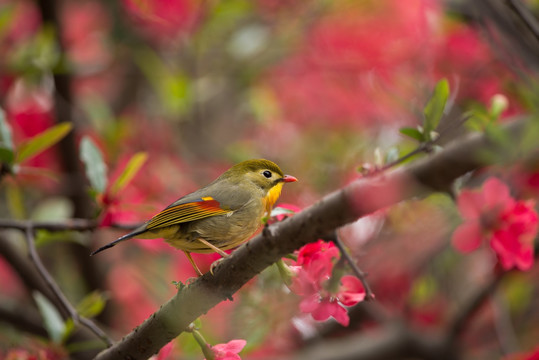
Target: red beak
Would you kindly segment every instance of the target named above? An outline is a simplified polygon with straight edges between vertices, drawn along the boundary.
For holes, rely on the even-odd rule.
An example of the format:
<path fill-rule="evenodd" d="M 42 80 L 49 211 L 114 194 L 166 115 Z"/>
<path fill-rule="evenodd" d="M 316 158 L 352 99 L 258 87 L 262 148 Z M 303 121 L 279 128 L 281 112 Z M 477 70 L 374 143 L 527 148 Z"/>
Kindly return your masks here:
<path fill-rule="evenodd" d="M 284 175 L 284 177 L 282 179 L 283 182 L 296 182 L 297 180 L 297 178 L 293 176 L 289 175 Z"/>

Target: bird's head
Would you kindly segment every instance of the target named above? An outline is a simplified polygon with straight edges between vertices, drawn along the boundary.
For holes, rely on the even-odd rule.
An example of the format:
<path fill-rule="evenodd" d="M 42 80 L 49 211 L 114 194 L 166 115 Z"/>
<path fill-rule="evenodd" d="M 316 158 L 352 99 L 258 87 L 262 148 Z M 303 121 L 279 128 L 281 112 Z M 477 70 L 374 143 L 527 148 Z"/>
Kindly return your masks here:
<path fill-rule="evenodd" d="M 241 183 L 246 181 L 259 187 L 263 192 L 266 205 L 266 209 L 270 209 L 277 200 L 281 192 L 283 184 L 287 182 L 294 182 L 298 180 L 293 176 L 284 174 L 277 164 L 271 161 L 263 159 L 253 159 L 238 163 L 225 172 L 222 176 L 234 181 Z"/>

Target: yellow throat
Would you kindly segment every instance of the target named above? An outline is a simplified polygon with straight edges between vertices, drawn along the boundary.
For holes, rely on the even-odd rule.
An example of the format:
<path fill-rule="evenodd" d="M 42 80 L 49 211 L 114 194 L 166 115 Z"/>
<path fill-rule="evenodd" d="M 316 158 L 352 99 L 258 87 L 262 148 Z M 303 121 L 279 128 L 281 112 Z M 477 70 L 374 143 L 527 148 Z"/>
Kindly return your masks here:
<path fill-rule="evenodd" d="M 273 187 L 269 190 L 267 194 L 264 198 L 263 200 L 265 208 L 266 215 L 269 217 L 274 204 L 278 199 L 281 193 L 284 184 L 283 182 L 279 182 Z"/>

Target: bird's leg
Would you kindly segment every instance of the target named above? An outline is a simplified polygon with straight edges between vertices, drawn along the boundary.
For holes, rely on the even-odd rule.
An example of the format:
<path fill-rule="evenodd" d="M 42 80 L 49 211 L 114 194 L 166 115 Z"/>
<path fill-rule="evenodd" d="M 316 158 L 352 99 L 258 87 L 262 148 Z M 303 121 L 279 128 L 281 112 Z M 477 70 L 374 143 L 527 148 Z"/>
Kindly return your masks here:
<path fill-rule="evenodd" d="M 196 240 L 202 243 L 213 250 L 218 253 L 224 258 L 225 258 L 229 256 L 229 254 L 228 254 L 214 245 L 205 240 L 201 238 L 197 238 Z"/>
<path fill-rule="evenodd" d="M 211 264 L 210 268 L 210 272 L 213 276 L 213 271 L 216 266 L 225 258 L 229 256 L 230 255 L 217 247 L 205 240 L 201 238 L 197 238 L 197 240 L 210 248 L 221 255 L 223 258 L 215 261 Z"/>
<path fill-rule="evenodd" d="M 202 273 L 194 261 L 190 253 L 190 252 L 183 250 L 184 253 L 187 257 L 193 267 L 195 271 L 198 275 L 198 276 L 202 276 L 203 275 Z"/>

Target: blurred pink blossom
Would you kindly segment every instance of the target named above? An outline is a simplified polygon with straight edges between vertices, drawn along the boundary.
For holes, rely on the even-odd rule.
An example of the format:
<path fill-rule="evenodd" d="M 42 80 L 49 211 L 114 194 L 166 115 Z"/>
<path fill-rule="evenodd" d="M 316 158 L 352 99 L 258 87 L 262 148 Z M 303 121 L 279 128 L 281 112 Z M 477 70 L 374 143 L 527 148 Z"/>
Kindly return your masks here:
<path fill-rule="evenodd" d="M 246 346 L 246 341 L 242 339 L 235 339 L 237 340 L 232 340 L 227 343 L 223 344 L 219 344 L 209 347 L 214 354 L 214 360 L 241 360 L 241 357 L 237 354 Z"/>
<path fill-rule="evenodd" d="M 533 264 L 534 241 L 538 225 L 538 216 L 534 209 L 534 201 L 518 201 L 511 197 L 508 187 L 497 178 L 489 178 L 484 184 L 480 191 L 463 190 L 458 198 L 457 204 L 464 221 L 453 233 L 452 242 L 455 248 L 465 254 L 478 248 L 484 240 L 488 241 L 491 247 L 496 253 L 503 268 L 507 270 L 515 267 L 521 270 L 528 270 Z"/>
<path fill-rule="evenodd" d="M 337 289 L 329 289 L 331 281 L 333 266 L 333 260 L 338 257 L 338 249 L 331 243 L 327 243 L 319 240 L 317 243 L 309 244 L 300 250 L 297 263 L 302 265 L 293 266 L 293 270 L 296 274 L 293 279 L 291 289 L 297 294 L 303 297 L 300 303 L 300 310 L 305 313 L 310 313 L 315 320 L 320 321 L 324 321 L 331 317 L 344 326 L 348 326 L 349 322 L 348 312 L 344 306 L 352 306 L 363 300 L 365 296 L 365 292 L 359 279 L 350 275 L 346 275 L 341 278 Z"/>

